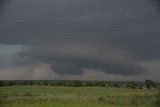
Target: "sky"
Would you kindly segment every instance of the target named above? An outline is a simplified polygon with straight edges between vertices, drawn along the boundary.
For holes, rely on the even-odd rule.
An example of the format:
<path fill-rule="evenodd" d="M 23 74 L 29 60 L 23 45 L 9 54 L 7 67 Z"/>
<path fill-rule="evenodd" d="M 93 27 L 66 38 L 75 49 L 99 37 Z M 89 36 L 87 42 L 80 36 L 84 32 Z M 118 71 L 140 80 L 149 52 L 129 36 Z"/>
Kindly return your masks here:
<path fill-rule="evenodd" d="M 0 80 L 104 80 L 123 81 L 127 80 L 142 81 L 149 79 L 160 82 L 159 74 L 160 75 L 160 0 L 1 0 L 0 3 Z"/>

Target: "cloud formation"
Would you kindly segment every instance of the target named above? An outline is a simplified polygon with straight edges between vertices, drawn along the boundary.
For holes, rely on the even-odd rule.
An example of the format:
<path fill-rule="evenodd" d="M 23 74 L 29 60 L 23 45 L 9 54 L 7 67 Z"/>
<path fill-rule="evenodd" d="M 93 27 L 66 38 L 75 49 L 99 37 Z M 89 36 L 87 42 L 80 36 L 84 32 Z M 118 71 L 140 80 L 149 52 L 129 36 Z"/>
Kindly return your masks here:
<path fill-rule="evenodd" d="M 144 75 L 148 72 L 148 68 L 137 63 L 142 62 L 156 60 L 160 59 L 160 49 L 159 51 L 160 43 L 160 35 L 159 37 L 160 29 L 160 15 L 159 7 L 156 3 L 159 1 L 141 0 L 142 1 L 136 0 L 132 1 L 124 0 L 101 0 L 99 1 L 95 0 L 89 1 L 83 0 L 79 1 L 71 0 L 36 0 L 32 1 L 24 0 L 14 0 L 8 4 L 4 0 L 0 2 L 0 65 L 0 72 L 4 71 L 4 69 L 10 69 L 16 67 L 17 69 L 24 68 L 28 69 L 35 65 L 41 63 L 38 68 L 45 72 L 44 65 L 47 65 L 50 70 L 60 76 L 72 75 L 77 76 L 83 75 L 87 72 L 86 69 L 95 70 L 111 75 L 136 76 L 140 76 Z M 38 73 L 43 77 L 44 73 Z M 149 72 L 153 72 L 151 68 Z M 29 78 L 29 74 L 26 78 Z M 26 70 L 25 72 L 30 72 Z"/>

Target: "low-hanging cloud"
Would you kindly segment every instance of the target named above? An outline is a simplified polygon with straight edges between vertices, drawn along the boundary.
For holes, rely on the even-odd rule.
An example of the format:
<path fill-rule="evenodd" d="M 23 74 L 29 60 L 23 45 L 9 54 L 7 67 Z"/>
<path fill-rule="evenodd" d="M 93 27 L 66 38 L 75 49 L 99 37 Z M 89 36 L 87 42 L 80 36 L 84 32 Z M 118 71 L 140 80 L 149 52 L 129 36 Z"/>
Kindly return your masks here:
<path fill-rule="evenodd" d="M 100 46 L 99 45 L 87 40 L 81 41 L 79 38 L 76 42 L 77 38 L 75 39 L 72 38 L 72 40 L 66 40 L 62 43 L 57 39 L 56 38 L 56 43 L 45 43 L 46 46 L 42 45 L 41 47 L 37 46 L 33 49 L 19 53 L 20 58 L 30 59 L 32 63 L 46 63 L 50 65 L 51 65 L 52 70 L 61 75 L 67 75 L 65 74 L 76 75 L 82 75 L 83 73 L 83 69 L 100 69 L 104 72 L 110 74 L 129 75 L 140 75 L 145 73 L 145 69 L 144 68 L 137 65 L 131 64 L 133 63 L 128 63 L 130 57 L 127 58 L 127 53 L 123 52 L 119 50 L 111 49 L 106 50 L 104 47 Z M 72 41 L 74 45 L 69 44 Z"/>

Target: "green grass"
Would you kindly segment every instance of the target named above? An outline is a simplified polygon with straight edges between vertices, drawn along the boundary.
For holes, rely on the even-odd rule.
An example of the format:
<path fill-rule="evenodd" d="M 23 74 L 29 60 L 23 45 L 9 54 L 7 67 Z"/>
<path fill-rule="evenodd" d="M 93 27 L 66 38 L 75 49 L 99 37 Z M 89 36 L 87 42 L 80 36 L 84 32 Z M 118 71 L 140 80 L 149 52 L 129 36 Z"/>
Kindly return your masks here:
<path fill-rule="evenodd" d="M 115 88 L 103 87 L 62 87 L 42 86 L 13 86 L 11 87 L 0 87 L 0 107 L 118 107 L 159 107 L 160 102 L 159 99 L 158 91 L 155 89 L 148 90 L 136 89 Z"/>

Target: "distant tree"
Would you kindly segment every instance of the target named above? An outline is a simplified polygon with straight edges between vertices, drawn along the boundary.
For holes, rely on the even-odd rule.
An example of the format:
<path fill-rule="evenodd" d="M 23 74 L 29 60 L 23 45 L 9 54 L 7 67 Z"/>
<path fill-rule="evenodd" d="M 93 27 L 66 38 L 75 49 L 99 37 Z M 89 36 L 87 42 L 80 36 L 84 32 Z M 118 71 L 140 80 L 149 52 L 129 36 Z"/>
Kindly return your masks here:
<path fill-rule="evenodd" d="M 154 88 L 158 85 L 154 82 L 148 79 L 147 81 L 146 79 L 144 83 L 146 87 L 147 88 L 149 89 L 153 87 Z"/>
<path fill-rule="evenodd" d="M 4 86 L 4 82 L 2 81 L 0 81 L 0 87 Z"/>
<path fill-rule="evenodd" d="M 128 88 L 132 89 L 136 89 L 138 86 L 139 85 L 135 82 L 133 81 L 127 81 L 126 86 Z"/>
<path fill-rule="evenodd" d="M 113 85 L 115 88 L 119 88 L 120 87 L 118 83 L 114 82 Z"/>
<path fill-rule="evenodd" d="M 6 86 L 13 86 L 14 84 L 14 82 L 12 81 L 7 81 L 6 84 L 4 83 Z"/>
<path fill-rule="evenodd" d="M 116 82 L 111 82 L 106 84 L 111 87 L 119 88 L 121 86 Z"/>
<path fill-rule="evenodd" d="M 82 81 L 76 80 L 74 81 L 73 81 L 71 86 L 76 87 L 82 87 L 83 85 Z"/>
<path fill-rule="evenodd" d="M 94 86 L 101 87 L 105 87 L 106 83 L 105 85 L 105 82 L 101 81 L 96 81 L 94 84 Z"/>
<path fill-rule="evenodd" d="M 99 86 L 101 87 L 105 87 L 106 83 L 105 85 L 105 82 L 99 82 Z"/>
<path fill-rule="evenodd" d="M 94 86 L 93 82 L 89 81 L 87 81 L 86 83 L 85 81 L 85 86 Z"/>

